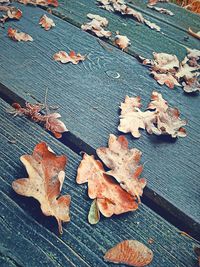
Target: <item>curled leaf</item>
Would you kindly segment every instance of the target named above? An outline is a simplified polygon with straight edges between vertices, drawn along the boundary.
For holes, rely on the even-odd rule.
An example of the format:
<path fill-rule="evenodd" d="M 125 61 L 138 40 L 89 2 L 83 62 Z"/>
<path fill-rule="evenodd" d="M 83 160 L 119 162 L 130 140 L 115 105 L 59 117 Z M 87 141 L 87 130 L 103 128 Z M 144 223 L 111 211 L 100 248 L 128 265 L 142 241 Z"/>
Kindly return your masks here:
<path fill-rule="evenodd" d="M 97 212 L 97 216 L 95 215 L 95 220 L 92 214 L 97 207 L 101 213 L 106 217 L 110 217 L 114 214 L 118 215 L 127 212 L 135 210 L 138 208 L 138 204 L 133 197 L 121 188 L 119 184 L 114 181 L 111 177 L 105 174 L 105 171 L 100 161 L 93 159 L 95 158 L 84 153 L 83 159 L 81 162 L 77 171 L 77 176 L 76 180 L 78 184 L 88 183 L 88 194 L 90 198 L 96 200 L 96 204 L 93 203 L 89 216 L 89 222 L 96 222 L 98 218 L 98 212 L 96 209 L 95 213 Z"/>
<path fill-rule="evenodd" d="M 90 208 L 88 216 L 88 220 L 90 224 L 97 224 L 99 222 L 100 218 L 100 214 L 99 209 L 97 204 L 97 200 L 96 199 L 94 200 L 93 201 Z"/>
<path fill-rule="evenodd" d="M 33 39 L 29 34 L 21 32 L 18 32 L 16 29 L 10 28 L 8 30 L 8 35 L 12 40 L 17 41 L 25 41 L 25 42 L 29 41 L 33 41 Z"/>
<path fill-rule="evenodd" d="M 107 167 L 111 169 L 111 170 L 105 173 L 108 175 L 113 176 L 124 190 L 125 190 L 134 197 L 138 198 L 138 202 L 140 202 L 140 197 L 143 193 L 143 189 L 146 185 L 146 179 L 142 178 L 139 178 L 143 170 L 143 166 L 138 164 L 140 160 L 142 152 L 135 148 L 131 149 L 128 149 L 128 143 L 127 139 L 123 136 L 117 137 L 111 134 L 110 135 L 108 143 L 108 147 L 101 147 L 96 150 L 97 154 Z"/>
<path fill-rule="evenodd" d="M 53 27 L 55 27 L 55 25 L 54 21 L 50 18 L 48 17 L 44 14 L 40 19 L 39 23 L 45 30 L 49 30 Z"/>
<path fill-rule="evenodd" d="M 66 156 L 56 156 L 48 147 L 46 143 L 43 142 L 36 145 L 32 155 L 24 155 L 20 157 L 21 162 L 23 163 L 26 168 L 29 177 L 15 180 L 12 184 L 12 186 L 16 193 L 25 196 L 29 197 L 33 197 L 39 201 L 41 206 L 41 209 L 44 215 L 49 216 L 54 216 L 58 222 L 59 232 L 62 233 L 62 221 L 66 222 L 70 221 L 69 211 L 70 199 L 71 199 L 69 195 L 66 195 L 59 197 L 62 187 L 64 180 L 65 174 L 64 170 L 67 160 Z"/>
<path fill-rule="evenodd" d="M 129 38 L 128 40 L 127 36 L 119 35 L 119 34 L 115 36 L 115 44 L 119 46 L 120 48 L 120 49 L 124 50 L 126 48 L 131 44 Z"/>
<path fill-rule="evenodd" d="M 69 55 L 64 51 L 59 51 L 58 53 L 54 54 L 53 59 L 56 61 L 58 61 L 64 64 L 72 62 L 70 63 L 74 64 L 77 64 L 82 61 L 84 61 L 86 57 L 85 54 L 83 57 L 81 54 L 77 53 L 77 54 L 73 51 L 71 50 L 69 54 Z"/>
<path fill-rule="evenodd" d="M 153 252 L 146 246 L 140 242 L 136 240 L 124 240 L 112 248 L 108 250 L 104 256 L 104 260 L 106 261 L 115 263 L 120 264 L 126 264 L 130 266 L 140 267 L 148 265 L 153 259 Z"/>

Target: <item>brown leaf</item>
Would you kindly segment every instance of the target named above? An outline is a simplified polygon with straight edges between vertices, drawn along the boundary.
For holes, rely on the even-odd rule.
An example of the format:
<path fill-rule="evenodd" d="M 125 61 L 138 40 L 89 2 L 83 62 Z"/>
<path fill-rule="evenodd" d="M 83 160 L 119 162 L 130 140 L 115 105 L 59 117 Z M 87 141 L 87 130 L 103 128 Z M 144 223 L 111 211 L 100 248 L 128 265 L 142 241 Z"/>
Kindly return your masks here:
<path fill-rule="evenodd" d="M 15 41 L 25 41 L 25 42 L 29 41 L 33 41 L 33 39 L 29 34 L 21 32 L 18 32 L 16 29 L 10 28 L 8 30 L 8 36 Z"/>
<path fill-rule="evenodd" d="M 86 15 L 88 16 L 87 17 L 92 20 L 91 21 L 82 25 L 81 28 L 85 31 L 92 31 L 96 36 L 101 37 L 109 38 L 112 34 L 110 31 L 106 31 L 104 28 L 108 25 L 108 20 L 105 18 L 98 15 L 95 15 L 90 13 Z"/>
<path fill-rule="evenodd" d="M 54 216 L 58 223 L 59 228 L 59 232 L 62 233 L 62 221 L 67 222 L 70 220 L 69 211 L 70 200 L 70 196 L 66 195 L 59 197 L 61 191 L 65 176 L 64 168 L 67 160 L 66 156 L 56 156 L 48 147 L 46 143 L 43 142 L 36 145 L 32 155 L 24 155 L 20 157 L 20 159 L 26 168 L 29 177 L 15 180 L 12 184 L 12 186 L 16 193 L 25 196 L 29 197 L 33 197 L 40 202 L 42 212 L 47 216 Z"/>
<path fill-rule="evenodd" d="M 85 60 L 86 56 L 87 55 L 82 56 L 81 54 L 77 53 L 77 54 L 73 51 L 71 50 L 69 54 L 69 55 L 64 51 L 59 51 L 58 53 L 54 54 L 53 59 L 56 61 L 58 61 L 64 64 L 72 62 L 70 63 L 74 64 L 78 64 L 80 62 Z"/>
<path fill-rule="evenodd" d="M 124 50 L 126 48 L 131 44 L 129 38 L 128 40 L 127 36 L 119 35 L 119 34 L 115 36 L 115 44 L 119 46 L 120 48 L 120 49 Z"/>
<path fill-rule="evenodd" d="M 76 180 L 78 184 L 88 183 L 88 194 L 91 199 L 96 199 L 96 204 L 99 211 L 106 217 L 111 217 L 114 213 L 116 215 L 130 211 L 136 210 L 138 207 L 138 205 L 134 197 L 133 197 L 121 188 L 119 184 L 114 181 L 111 177 L 105 174 L 105 171 L 100 161 L 94 159 L 94 156 L 90 156 L 85 153 L 77 171 L 77 176 Z"/>
<path fill-rule="evenodd" d="M 45 15 L 43 15 L 40 19 L 39 23 L 45 30 L 49 30 L 53 27 L 55 27 L 55 24 L 53 20 Z"/>
<path fill-rule="evenodd" d="M 119 183 L 121 187 L 134 197 L 138 198 L 138 202 L 140 202 L 140 197 L 143 193 L 143 189 L 146 185 L 146 179 L 142 178 L 139 178 L 143 170 L 143 166 L 138 164 L 140 160 L 142 152 L 135 148 L 131 149 L 128 149 L 128 143 L 127 139 L 123 136 L 119 136 L 118 139 L 115 135 L 110 134 L 108 145 L 108 147 L 101 147 L 96 150 L 97 154 L 107 167 L 111 169 L 110 171 L 106 172 L 106 174 L 114 177 Z"/>
<path fill-rule="evenodd" d="M 126 264 L 130 266 L 140 267 L 148 265 L 153 259 L 153 252 L 146 246 L 140 242 L 136 240 L 124 240 L 116 245 L 116 246 L 108 250 L 104 256 L 104 260 L 106 261 L 115 263 L 120 264 Z"/>

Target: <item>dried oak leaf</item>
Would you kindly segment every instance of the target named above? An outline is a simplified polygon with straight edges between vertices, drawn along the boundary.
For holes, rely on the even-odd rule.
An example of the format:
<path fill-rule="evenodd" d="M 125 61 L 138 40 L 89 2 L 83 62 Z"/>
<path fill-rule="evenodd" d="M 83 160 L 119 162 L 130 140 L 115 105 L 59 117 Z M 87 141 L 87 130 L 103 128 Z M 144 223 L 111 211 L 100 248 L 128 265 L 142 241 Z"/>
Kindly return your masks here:
<path fill-rule="evenodd" d="M 44 14 L 40 19 L 39 23 L 45 30 L 49 30 L 53 27 L 55 27 L 55 23 L 54 23 L 53 19 L 52 19 L 48 17 Z"/>
<path fill-rule="evenodd" d="M 93 202 L 91 209 L 97 209 L 93 211 L 90 210 L 89 218 L 89 222 L 97 223 L 99 215 L 94 215 L 96 219 L 92 218 L 91 220 L 91 212 L 98 213 L 99 210 L 105 217 L 110 217 L 114 214 L 118 215 L 119 214 L 135 210 L 138 208 L 138 204 L 133 197 L 121 188 L 119 184 L 114 181 L 111 177 L 105 174 L 105 171 L 101 162 L 94 159 L 94 156 L 90 156 L 86 154 L 84 154 L 83 158 L 78 168 L 77 172 L 77 176 L 76 180 L 78 184 L 88 183 L 88 194 L 90 198 L 96 200 L 96 203 Z"/>
<path fill-rule="evenodd" d="M 139 138 L 141 135 L 139 131 L 139 129 L 145 129 L 145 127 L 150 134 L 152 131 L 153 123 L 155 120 L 155 116 L 154 112 L 148 111 L 142 112 L 140 109 L 141 105 L 140 101 L 140 97 L 134 97 L 130 98 L 129 96 L 126 96 L 124 103 L 121 103 L 120 109 L 121 109 L 120 121 L 120 125 L 118 126 L 118 130 L 124 133 L 126 133 L 131 132 L 131 133 L 135 138 Z"/>
<path fill-rule="evenodd" d="M 156 11 L 162 14 L 166 14 L 172 16 L 174 15 L 174 13 L 167 9 L 154 6 L 155 5 L 147 5 L 147 7 Z"/>
<path fill-rule="evenodd" d="M 18 2 L 19 2 L 26 5 L 30 4 L 31 5 L 38 6 L 36 5 L 41 6 L 49 6 L 58 7 L 58 0 L 18 0 Z"/>
<path fill-rule="evenodd" d="M 171 89 L 173 89 L 175 85 L 177 86 L 181 86 L 171 73 L 158 73 L 154 71 L 151 72 L 151 73 L 154 77 L 155 80 L 161 85 L 165 84 L 166 85 Z"/>
<path fill-rule="evenodd" d="M 120 48 L 120 49 L 124 50 L 125 49 L 131 44 L 129 38 L 128 40 L 127 36 L 119 35 L 119 34 L 115 36 L 115 44 L 119 46 Z"/>
<path fill-rule="evenodd" d="M 96 150 L 97 154 L 107 167 L 111 169 L 110 171 L 106 172 L 106 174 L 114 177 L 123 189 L 127 191 L 131 195 L 137 199 L 140 204 L 140 197 L 143 193 L 143 189 L 146 185 L 146 178 L 139 178 L 143 170 L 143 166 L 138 164 L 140 160 L 142 152 L 135 148 L 131 149 L 128 149 L 128 143 L 127 139 L 123 136 L 119 136 L 118 139 L 115 135 L 111 134 L 110 135 L 108 143 L 108 147 L 101 147 Z"/>
<path fill-rule="evenodd" d="M 18 32 L 16 29 L 10 28 L 8 30 L 8 36 L 15 41 L 25 41 L 25 42 L 29 41 L 33 41 L 33 39 L 29 34 L 22 32 Z"/>
<path fill-rule="evenodd" d="M 32 155 L 24 155 L 20 157 L 21 162 L 23 163 L 26 168 L 29 178 L 23 178 L 15 180 L 12 184 L 12 186 L 16 193 L 25 196 L 29 197 L 33 197 L 39 201 L 41 206 L 41 209 L 44 215 L 49 216 L 54 216 L 58 222 L 59 232 L 62 233 L 62 221 L 66 222 L 70 221 L 69 211 L 70 201 L 70 195 L 66 195 L 59 197 L 61 191 L 65 176 L 64 168 L 67 160 L 66 156 L 56 156 L 48 147 L 46 143 L 43 142 L 36 145 Z"/>
<path fill-rule="evenodd" d="M 80 62 L 85 60 L 86 56 L 85 54 L 84 56 L 78 53 L 77 54 L 73 51 L 70 51 L 69 55 L 64 51 L 59 51 L 58 53 L 54 54 L 53 59 L 56 61 L 58 61 L 64 64 L 72 62 L 70 63 L 74 64 L 78 64 Z"/>
<path fill-rule="evenodd" d="M 126 264 L 130 266 L 140 267 L 148 265 L 153 259 L 153 252 L 146 246 L 140 242 L 136 240 L 124 240 L 116 245 L 116 246 L 108 250 L 104 256 L 104 260 L 106 261 L 115 263 L 120 264 Z"/>
<path fill-rule="evenodd" d="M 85 31 L 92 31 L 96 36 L 101 37 L 109 38 L 112 34 L 110 31 L 107 31 L 103 28 L 106 27 L 108 24 L 108 20 L 105 18 L 98 15 L 90 14 L 90 13 L 86 15 L 88 16 L 87 17 L 92 20 L 91 21 L 82 25 L 81 28 Z"/>

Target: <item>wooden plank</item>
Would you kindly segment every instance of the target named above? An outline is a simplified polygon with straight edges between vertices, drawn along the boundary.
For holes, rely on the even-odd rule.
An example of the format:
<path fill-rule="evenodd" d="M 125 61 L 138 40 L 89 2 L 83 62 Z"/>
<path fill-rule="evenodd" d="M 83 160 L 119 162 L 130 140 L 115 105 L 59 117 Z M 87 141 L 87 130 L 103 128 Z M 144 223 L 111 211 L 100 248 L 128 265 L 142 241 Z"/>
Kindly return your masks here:
<path fill-rule="evenodd" d="M 199 136 L 200 128 L 198 116 L 199 112 L 199 101 L 197 96 L 189 96 L 183 93 L 181 89 L 170 90 L 164 86 L 160 87 L 149 75 L 148 70 L 130 56 L 114 48 L 111 53 L 100 46 L 94 37 L 61 20 L 54 17 L 57 27 L 50 32 L 46 32 L 37 25 L 38 18 L 45 12 L 37 8 L 29 7 L 22 7 L 25 17 L 19 22 L 13 22 L 9 24 L 15 26 L 20 29 L 31 34 L 35 40 L 33 43 L 16 43 L 6 37 L 6 33 L 1 29 L 2 36 L 0 43 L 1 58 L 0 63 L 0 81 L 15 92 L 28 101 L 34 102 L 32 96 L 42 102 L 47 88 L 49 89 L 48 102 L 53 105 L 58 105 L 64 121 L 72 133 L 94 148 L 107 144 L 109 132 L 119 136 L 117 129 L 119 121 L 118 114 L 120 102 L 124 100 L 125 95 L 141 95 L 144 108 L 149 101 L 150 96 L 153 89 L 162 92 L 163 96 L 171 105 L 179 108 L 183 117 L 188 119 L 189 123 L 187 127 L 188 137 L 172 141 L 168 139 L 150 136 L 143 132 L 141 139 L 135 140 L 127 134 L 131 147 L 137 147 L 143 151 L 143 162 L 147 162 L 144 173 L 148 180 L 148 188 L 153 192 L 150 197 L 153 202 L 158 203 L 163 210 L 180 221 L 191 232 L 198 236 L 200 219 L 199 194 L 198 188 L 199 182 L 196 178 L 199 173 Z M 52 55 L 59 50 L 69 50 L 69 48 L 79 52 L 89 54 L 89 59 L 82 64 L 76 65 L 62 65 L 52 60 Z M 163 198 L 167 201 L 167 205 L 163 203 Z M 149 194 L 147 189 L 145 195 Z"/>
<path fill-rule="evenodd" d="M 185 54 L 185 46 L 192 48 L 199 48 L 199 40 L 192 37 L 182 30 L 183 25 L 188 25 L 191 21 L 191 28 L 194 24 L 193 31 L 200 28 L 199 16 L 195 14 L 192 15 L 183 9 L 183 13 L 179 12 L 174 18 L 167 18 L 171 16 L 159 15 L 151 15 L 155 13 L 147 9 L 146 6 L 143 2 L 139 0 L 133 4 L 128 4 L 132 7 L 135 8 L 143 14 L 145 18 L 158 25 L 161 27 L 161 32 L 157 32 L 148 28 L 148 27 L 126 16 L 121 16 L 120 14 L 109 12 L 98 7 L 96 0 L 87 0 L 89 1 L 81 0 L 74 1 L 66 0 L 61 0 L 58 8 L 52 11 L 53 13 L 73 24 L 79 27 L 85 22 L 87 21 L 87 14 L 90 13 L 97 14 L 107 18 L 109 22 L 108 29 L 112 32 L 114 37 L 117 30 L 120 34 L 125 35 L 130 39 L 131 43 L 127 53 L 139 55 L 146 57 L 151 57 L 153 52 L 164 52 L 172 54 L 177 54 L 180 58 L 184 58 Z M 187 16 L 184 20 L 183 18 L 187 13 Z M 181 20 L 186 22 L 181 23 Z M 189 39 L 185 38 L 189 36 Z"/>
<path fill-rule="evenodd" d="M 0 154 L 1 158 L 0 173 L 0 187 L 1 197 L 0 203 L 1 225 L 1 243 L 0 250 L 3 258 L 17 266 L 72 266 L 107 266 L 102 259 L 104 252 L 116 243 L 124 239 L 137 239 L 151 247 L 154 252 L 154 259 L 151 266 L 180 267 L 196 266 L 196 260 L 193 251 L 193 245 L 194 241 L 180 235 L 178 229 L 174 227 L 144 205 L 142 203 L 138 211 L 110 218 L 102 218 L 100 222 L 94 226 L 89 225 L 87 221 L 87 215 L 91 201 L 86 195 L 86 186 L 79 186 L 75 184 L 76 168 L 80 161 L 80 157 L 45 132 L 37 125 L 25 119 L 16 120 L 4 111 L 9 107 L 0 99 L 0 120 L 1 124 L 0 135 L 1 140 L 0 145 Z M 44 216 L 41 212 L 38 203 L 33 199 L 20 196 L 14 193 L 11 187 L 12 181 L 17 178 L 26 176 L 24 168 L 18 158 L 23 154 L 31 152 L 36 143 L 40 142 L 41 140 L 46 141 L 57 154 L 67 154 L 69 162 L 67 169 L 67 177 L 64 183 L 62 193 L 68 193 L 72 196 L 71 211 L 71 223 L 63 224 L 64 232 L 62 237 L 57 236 L 57 227 L 55 219 Z M 154 238 L 154 243 L 150 245 L 148 242 L 148 238 Z M 9 142 L 12 138 L 16 143 Z M 108 266 L 115 266 L 113 263 Z"/>

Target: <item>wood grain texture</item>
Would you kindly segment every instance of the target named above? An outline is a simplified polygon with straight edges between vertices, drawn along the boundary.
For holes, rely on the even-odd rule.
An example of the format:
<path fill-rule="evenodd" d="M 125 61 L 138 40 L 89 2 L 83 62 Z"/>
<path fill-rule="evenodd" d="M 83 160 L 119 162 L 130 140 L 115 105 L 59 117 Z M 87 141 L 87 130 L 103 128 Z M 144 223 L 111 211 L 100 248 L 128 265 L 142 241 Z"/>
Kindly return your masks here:
<path fill-rule="evenodd" d="M 199 233 L 200 210 L 199 203 L 199 168 L 199 134 L 200 130 L 199 117 L 199 99 L 198 95 L 189 96 L 183 93 L 181 89 L 170 90 L 164 86 L 160 87 L 149 75 L 148 70 L 130 56 L 114 48 L 111 53 L 100 46 L 94 37 L 55 17 L 56 28 L 46 33 L 38 24 L 39 17 L 45 12 L 38 8 L 20 6 L 25 16 L 18 22 L 10 22 L 9 24 L 31 34 L 35 40 L 31 43 L 17 43 L 7 38 L 6 31 L 0 29 L 1 36 L 0 43 L 0 81 L 28 101 L 35 102 L 35 98 L 43 103 L 46 88 L 49 89 L 48 104 L 60 106 L 60 111 L 63 120 L 72 133 L 94 148 L 106 145 L 109 133 L 119 135 L 117 128 L 119 121 L 119 105 L 124 99 L 125 95 L 133 96 L 140 95 L 143 101 L 143 108 L 147 106 L 153 88 L 162 93 L 164 98 L 173 106 L 177 106 L 180 110 L 183 118 L 188 119 L 188 137 L 182 139 L 174 140 L 150 136 L 143 132 L 140 139 L 135 140 L 128 134 L 130 147 L 136 147 L 143 152 L 143 162 L 145 162 L 144 175 L 148 180 L 148 187 L 154 191 L 154 201 L 161 196 L 170 204 L 167 208 L 169 212 L 172 206 L 182 211 L 193 220 L 193 224 L 187 222 L 187 227 Z M 52 60 L 53 54 L 59 50 L 68 50 L 73 49 L 77 52 L 90 55 L 88 60 L 76 66 L 70 64 L 62 65 Z M 175 212 L 175 216 L 179 219 L 179 214 Z"/>
<path fill-rule="evenodd" d="M 169 5 L 173 7 L 172 11 L 176 12 L 176 16 L 172 17 L 157 13 L 147 8 L 143 1 L 132 1 L 129 5 L 142 13 L 145 18 L 158 25 L 161 27 L 161 32 L 157 32 L 148 28 L 148 27 L 127 16 L 123 16 L 117 13 L 109 12 L 100 8 L 95 0 L 78 0 L 74 1 L 66 0 L 61 0 L 58 8 L 52 11 L 57 15 L 71 23 L 79 27 L 85 22 L 88 21 L 87 16 L 88 13 L 98 14 L 99 15 L 107 18 L 109 22 L 108 29 L 112 32 L 114 37 L 117 30 L 123 35 L 125 35 L 131 40 L 131 45 L 128 49 L 128 53 L 135 55 L 140 55 L 146 57 L 151 57 L 153 52 L 163 52 L 173 54 L 175 54 L 181 58 L 184 58 L 185 54 L 185 50 L 184 46 L 187 46 L 191 48 L 199 48 L 199 41 L 186 33 L 186 30 L 181 30 L 182 27 L 187 27 L 189 26 L 197 30 L 200 28 L 200 23 L 199 16 L 195 14 L 190 15 L 190 12 L 184 10 L 181 14 L 180 8 L 176 7 L 174 11 L 174 5 Z M 184 38 L 189 37 L 189 40 Z"/>
<path fill-rule="evenodd" d="M 151 265 L 153 267 L 181 267 L 196 266 L 196 260 L 193 251 L 193 241 L 179 234 L 178 230 L 148 208 L 142 203 L 138 211 L 110 218 L 101 218 L 101 221 L 95 226 L 91 226 L 87 221 L 87 215 L 91 201 L 87 196 L 86 186 L 79 186 L 75 183 L 76 169 L 80 161 L 80 157 L 45 132 L 37 125 L 22 118 L 19 120 L 6 113 L 5 110 L 10 107 L 0 99 L 0 121 L 1 125 L 0 134 L 0 155 L 1 159 L 0 172 L 0 220 L 1 240 L 0 251 L 1 259 L 9 266 L 31 266 L 35 267 L 40 266 L 107 266 L 103 261 L 103 255 L 107 249 L 124 239 L 136 239 L 148 245 L 154 252 L 154 259 Z M 62 237 L 57 236 L 57 226 L 54 218 L 46 217 L 41 213 L 38 202 L 32 198 L 28 198 L 17 195 L 11 188 L 12 181 L 20 177 L 26 177 L 25 169 L 19 159 L 22 154 L 31 153 L 34 145 L 41 141 L 46 141 L 57 154 L 66 154 L 68 157 L 67 174 L 62 191 L 63 194 L 69 193 L 72 197 L 71 210 L 71 222 L 62 225 L 64 232 Z M 148 238 L 154 238 L 154 243 L 150 245 L 148 243 Z M 15 144 L 9 142 L 15 140 Z M 109 266 L 116 266 L 113 264 L 109 264 Z"/>

